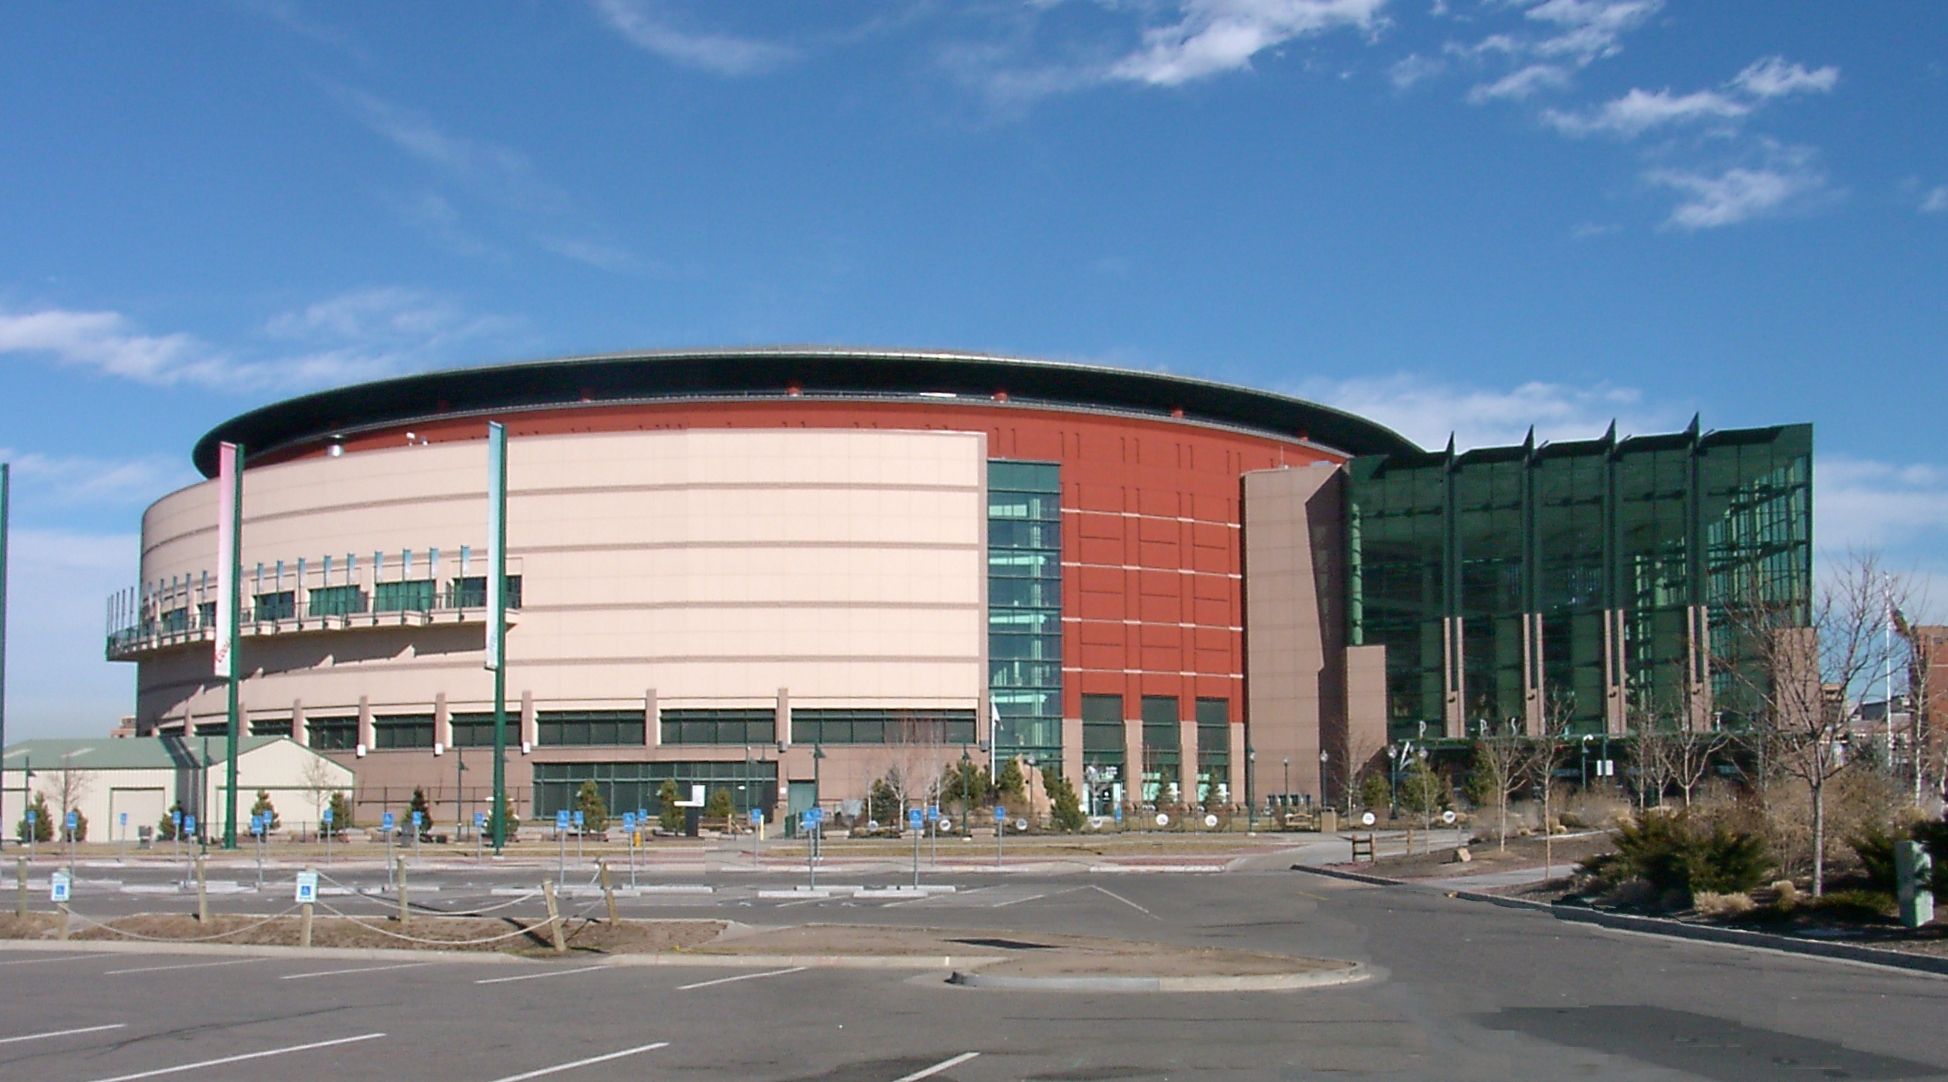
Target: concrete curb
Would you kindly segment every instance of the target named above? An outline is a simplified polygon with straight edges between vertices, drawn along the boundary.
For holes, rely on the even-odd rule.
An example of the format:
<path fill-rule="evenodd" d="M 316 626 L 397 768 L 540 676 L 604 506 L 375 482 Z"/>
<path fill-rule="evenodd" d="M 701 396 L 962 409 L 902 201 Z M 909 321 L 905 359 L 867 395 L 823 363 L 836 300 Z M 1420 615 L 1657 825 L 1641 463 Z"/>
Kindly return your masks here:
<path fill-rule="evenodd" d="M 1591 924 L 1626 931 L 1860 963 L 1948 977 L 1948 957 L 1916 954 L 1851 944 L 1821 941 L 1750 930 L 1688 923 L 1671 919 L 1614 913 L 1580 906 L 1538 902 L 1464 890 L 1445 890 L 1432 886 L 1335 869 L 1292 865 L 1293 870 L 1376 885 L 1435 891 L 1464 900 L 1547 913 L 1560 920 Z"/>
<path fill-rule="evenodd" d="M 1179 992 L 1288 991 L 1346 985 L 1371 979 L 1372 974 L 1363 964 L 1355 964 L 1349 968 L 1301 973 L 1190 977 L 1017 977 L 954 971 L 948 983 L 971 988 L 1030 991 L 1103 992 Z"/>

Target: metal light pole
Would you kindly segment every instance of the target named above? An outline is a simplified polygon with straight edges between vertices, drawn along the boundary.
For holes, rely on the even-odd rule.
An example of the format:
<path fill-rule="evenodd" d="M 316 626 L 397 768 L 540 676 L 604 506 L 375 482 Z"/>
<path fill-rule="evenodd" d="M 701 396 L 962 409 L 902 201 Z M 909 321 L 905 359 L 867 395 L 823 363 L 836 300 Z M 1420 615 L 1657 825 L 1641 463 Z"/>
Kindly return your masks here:
<path fill-rule="evenodd" d="M 1248 833 L 1255 833 L 1255 748 L 1248 746 L 1246 750 L 1247 768 L 1245 779 L 1247 814 L 1247 827 Z"/>
<path fill-rule="evenodd" d="M 505 663 L 506 565 L 506 439 L 504 426 L 496 421 L 488 423 L 488 517 L 489 551 L 486 590 L 486 666 L 494 673 L 493 741 L 493 784 L 491 812 L 494 850 L 498 856 L 504 849 L 507 832 L 507 798 L 505 784 L 505 759 L 507 736 Z"/>
<path fill-rule="evenodd" d="M 6 648 L 10 481 L 10 463 L 0 463 L 0 749 L 5 747 L 5 672 Z"/>
<path fill-rule="evenodd" d="M 227 692 L 225 793 L 226 799 L 223 832 L 223 849 L 237 849 L 237 800 L 240 717 L 239 687 L 242 671 L 240 660 L 241 586 L 242 556 L 241 551 L 244 451 L 241 445 L 226 443 L 219 446 L 219 474 L 222 492 L 218 528 L 219 572 L 229 579 L 218 604 L 222 605 L 223 621 L 219 625 L 215 656 L 218 675 L 225 679 Z"/>
<path fill-rule="evenodd" d="M 1319 756 L 1320 762 L 1320 797 L 1319 801 L 1321 812 L 1329 806 L 1327 797 L 1329 778 L 1328 766 L 1330 757 L 1328 750 L 1322 749 Z"/>
<path fill-rule="evenodd" d="M 964 838 L 971 838 L 971 826 L 969 819 L 971 808 L 971 757 L 968 749 L 964 745 L 961 760 L 961 796 L 962 800 L 961 821 Z"/>

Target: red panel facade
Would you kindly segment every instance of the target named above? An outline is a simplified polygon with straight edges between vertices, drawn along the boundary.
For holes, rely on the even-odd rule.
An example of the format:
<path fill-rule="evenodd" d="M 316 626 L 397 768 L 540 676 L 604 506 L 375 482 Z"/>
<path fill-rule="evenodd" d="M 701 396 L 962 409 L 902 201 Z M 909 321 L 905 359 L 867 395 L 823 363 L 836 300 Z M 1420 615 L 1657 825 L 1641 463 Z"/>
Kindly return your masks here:
<path fill-rule="evenodd" d="M 1178 698 L 1180 719 L 1192 719 L 1197 697 L 1227 698 L 1233 723 L 1242 722 L 1245 702 L 1240 477 L 1246 471 L 1344 460 L 1345 456 L 1307 443 L 1255 435 L 1197 423 L 966 399 L 954 401 L 843 401 L 811 398 L 598 405 L 510 413 L 502 417 L 512 437 L 579 432 L 731 427 L 869 428 L 987 432 L 990 458 L 1059 462 L 1062 476 L 1064 591 L 1064 717 L 1080 717 L 1082 694 L 1121 694 L 1129 718 L 1144 695 Z M 345 453 L 400 445 L 409 427 L 417 440 L 436 442 L 484 438 L 485 417 L 433 418 L 345 438 Z"/>

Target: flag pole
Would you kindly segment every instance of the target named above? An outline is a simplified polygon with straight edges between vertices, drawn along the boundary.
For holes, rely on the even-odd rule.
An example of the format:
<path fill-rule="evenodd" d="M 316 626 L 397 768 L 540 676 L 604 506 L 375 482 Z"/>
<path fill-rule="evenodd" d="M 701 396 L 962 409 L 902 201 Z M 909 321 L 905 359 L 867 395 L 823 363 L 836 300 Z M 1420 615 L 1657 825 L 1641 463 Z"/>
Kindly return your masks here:
<path fill-rule="evenodd" d="M 506 528 L 506 445 L 505 426 L 497 422 L 488 422 L 488 529 L 489 541 L 487 591 L 486 665 L 494 675 L 493 742 L 493 847 L 497 855 L 501 853 L 507 840 L 507 804 L 505 784 L 505 759 L 507 736 L 505 669 L 506 563 L 505 550 Z"/>
<path fill-rule="evenodd" d="M 240 444 L 224 443 L 219 446 L 220 499 L 218 540 L 219 554 L 219 574 L 228 580 L 220 585 L 221 604 L 215 652 L 217 675 L 224 679 L 227 687 L 225 794 L 226 804 L 223 828 L 223 849 L 237 849 L 237 802 L 240 719 L 239 687 L 241 668 L 239 661 L 239 631 L 241 620 L 241 527 L 244 453 Z"/>

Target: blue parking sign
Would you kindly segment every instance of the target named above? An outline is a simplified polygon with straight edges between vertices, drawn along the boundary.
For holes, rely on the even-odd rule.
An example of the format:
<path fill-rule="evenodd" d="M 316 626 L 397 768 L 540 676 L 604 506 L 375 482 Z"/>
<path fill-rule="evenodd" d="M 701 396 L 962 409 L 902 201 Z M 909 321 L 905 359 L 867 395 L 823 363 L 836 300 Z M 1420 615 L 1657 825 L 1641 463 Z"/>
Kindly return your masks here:
<path fill-rule="evenodd" d="M 926 817 L 929 822 L 937 822 L 940 818 L 940 810 L 938 806 L 929 806 L 926 810 Z"/>
<path fill-rule="evenodd" d="M 564 809 L 557 812 L 555 825 L 557 830 L 565 830 L 569 827 L 570 821 L 570 813 Z"/>
<path fill-rule="evenodd" d="M 194 835 L 197 830 L 197 821 L 195 815 L 184 815 L 182 822 L 182 829 L 189 834 Z"/>
<path fill-rule="evenodd" d="M 413 827 L 417 830 L 420 826 L 423 820 L 423 814 L 417 810 L 411 811 L 411 819 Z"/>
<path fill-rule="evenodd" d="M 1006 822 L 1007 814 L 1005 807 L 997 805 L 993 810 L 993 819 L 996 824 L 1001 824 Z"/>
<path fill-rule="evenodd" d="M 485 812 L 475 811 L 473 818 L 474 825 L 478 829 L 484 827 L 486 819 Z"/>
<path fill-rule="evenodd" d="M 396 823 L 393 813 L 388 811 L 383 813 L 382 818 L 382 830 L 388 832 L 394 831 Z"/>
<path fill-rule="evenodd" d="M 328 826 L 332 824 L 334 819 L 334 811 L 329 807 L 325 807 L 321 813 L 321 819 L 324 824 Z"/>
<path fill-rule="evenodd" d="M 585 816 L 583 811 L 578 809 L 573 812 L 573 821 L 575 828 L 579 830 L 584 826 L 585 820 Z"/>
<path fill-rule="evenodd" d="M 622 824 L 625 832 L 634 832 L 636 825 L 636 815 L 632 812 L 625 812 L 622 817 Z"/>
<path fill-rule="evenodd" d="M 754 827 L 763 823 L 763 813 L 761 809 L 753 808 L 749 810 L 750 822 Z"/>
<path fill-rule="evenodd" d="M 924 813 L 921 808 L 915 808 L 909 809 L 907 817 L 909 829 L 916 830 L 921 829 L 924 821 Z"/>
<path fill-rule="evenodd" d="M 78 827 L 78 813 L 73 810 L 69 810 L 65 816 L 65 825 L 67 830 L 72 832 Z"/>

